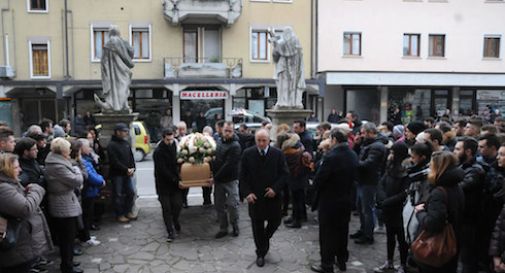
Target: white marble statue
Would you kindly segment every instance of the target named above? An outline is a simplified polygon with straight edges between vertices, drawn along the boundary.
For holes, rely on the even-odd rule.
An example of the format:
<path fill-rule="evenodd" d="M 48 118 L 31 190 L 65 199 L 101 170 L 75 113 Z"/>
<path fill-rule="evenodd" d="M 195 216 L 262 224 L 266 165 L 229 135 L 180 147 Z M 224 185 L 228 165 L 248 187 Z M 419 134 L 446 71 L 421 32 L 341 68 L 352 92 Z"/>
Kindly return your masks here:
<path fill-rule="evenodd" d="M 101 108 L 103 112 L 115 112 L 128 113 L 130 112 L 130 108 L 128 104 L 128 99 L 130 91 L 129 88 L 131 81 L 132 73 L 130 69 L 134 67 L 133 58 L 133 50 L 129 43 L 121 38 L 119 30 L 114 26 L 112 26 L 109 31 L 109 41 L 105 44 L 101 58 L 102 91 L 100 95 L 105 101 L 103 101 L 95 95 L 95 101 Z"/>
<path fill-rule="evenodd" d="M 294 33 L 291 27 L 285 27 L 281 34 L 276 34 L 275 31 L 269 30 L 271 37 L 269 40 L 273 45 L 273 59 L 275 63 L 275 73 L 274 77 L 276 81 L 277 91 L 277 102 L 275 106 L 276 109 L 283 108 L 303 108 L 302 99 L 303 92 L 306 88 L 304 76 L 303 56 L 302 49 L 300 42 Z"/>

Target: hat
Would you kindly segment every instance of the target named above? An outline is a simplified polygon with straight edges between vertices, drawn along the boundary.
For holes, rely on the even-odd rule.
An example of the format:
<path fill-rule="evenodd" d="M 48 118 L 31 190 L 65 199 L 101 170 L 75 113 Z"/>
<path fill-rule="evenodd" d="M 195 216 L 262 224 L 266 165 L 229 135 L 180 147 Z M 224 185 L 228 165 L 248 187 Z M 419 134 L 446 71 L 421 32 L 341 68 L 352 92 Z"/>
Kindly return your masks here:
<path fill-rule="evenodd" d="M 128 131 L 130 130 L 128 126 L 124 123 L 117 123 L 114 128 L 114 131 Z"/>
<path fill-rule="evenodd" d="M 36 133 L 32 133 L 26 136 L 29 136 L 27 137 L 34 139 L 35 141 L 39 141 L 43 140 L 47 138 L 47 135 L 39 133 L 34 132 Z"/>
<path fill-rule="evenodd" d="M 334 128 L 336 128 L 340 130 L 340 131 L 346 135 L 348 135 L 351 131 L 352 133 L 352 130 L 349 125 L 350 124 L 344 123 L 339 123 L 341 124 L 337 124 Z"/>
<path fill-rule="evenodd" d="M 426 125 L 425 127 L 424 123 L 417 121 L 412 121 L 414 122 L 410 122 L 407 126 L 407 129 L 412 132 L 412 133 L 416 135 L 422 132 L 426 129 Z"/>
<path fill-rule="evenodd" d="M 394 125 L 393 132 L 393 136 L 396 140 L 397 139 L 401 138 L 404 134 L 404 126 L 402 125 L 396 125 L 395 127 Z"/>

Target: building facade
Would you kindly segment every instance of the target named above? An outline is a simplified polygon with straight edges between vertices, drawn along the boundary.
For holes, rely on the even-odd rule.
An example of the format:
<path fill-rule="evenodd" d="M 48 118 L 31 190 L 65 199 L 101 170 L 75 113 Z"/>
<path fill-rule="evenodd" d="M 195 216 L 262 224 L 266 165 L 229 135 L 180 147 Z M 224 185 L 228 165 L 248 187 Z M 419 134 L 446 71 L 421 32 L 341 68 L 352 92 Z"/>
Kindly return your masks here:
<path fill-rule="evenodd" d="M 454 115 L 469 115 L 473 113 L 488 116 L 489 109 L 505 111 L 505 65 L 502 39 L 505 34 L 505 0 L 454 1 L 450 0 L 407 0 L 385 1 L 359 0 L 319 0 L 317 4 L 317 70 L 319 75 L 325 79 L 324 98 L 324 116 L 334 108 L 342 112 L 354 110 L 364 119 L 377 122 L 387 120 L 396 107 L 400 109 L 404 122 L 431 116 L 436 117 L 448 112 Z"/>
<path fill-rule="evenodd" d="M 100 60 L 103 45 L 108 41 L 108 28 L 115 24 L 121 32 L 122 38 L 130 42 L 134 50 L 134 61 L 133 76 L 129 101 L 131 107 L 156 135 L 162 117 L 175 123 L 181 119 L 192 125 L 199 115 L 204 115 L 210 121 L 220 117 L 230 119 L 234 108 L 246 108 L 262 116 L 276 101 L 273 61 L 271 57 L 268 31 L 281 32 L 284 27 L 291 26 L 300 40 L 304 51 L 304 62 L 308 87 L 304 97 L 306 107 L 318 107 L 319 81 L 312 78 L 315 74 L 313 63 L 315 54 L 312 39 L 314 24 L 313 12 L 316 2 L 301 0 L 218 0 L 214 1 L 196 0 L 142 0 L 110 0 L 106 1 L 92 0 L 85 1 L 73 0 L 58 1 L 52 0 L 3 0 L 1 4 L 0 89 L 0 119 L 8 120 L 18 132 L 46 117 L 56 121 L 98 111 L 93 100 L 93 94 L 101 88 Z"/>

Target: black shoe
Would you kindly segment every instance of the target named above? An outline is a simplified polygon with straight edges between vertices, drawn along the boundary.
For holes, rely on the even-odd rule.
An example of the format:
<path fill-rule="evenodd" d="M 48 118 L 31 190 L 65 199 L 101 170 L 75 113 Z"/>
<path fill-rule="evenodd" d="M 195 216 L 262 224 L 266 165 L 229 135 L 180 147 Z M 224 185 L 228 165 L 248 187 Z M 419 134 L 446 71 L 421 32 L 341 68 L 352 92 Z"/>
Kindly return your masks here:
<path fill-rule="evenodd" d="M 80 262 L 74 261 L 73 264 L 74 267 L 78 267 L 82 264 Z"/>
<path fill-rule="evenodd" d="M 77 267 L 73 267 L 72 272 L 73 273 L 83 273 L 84 272 L 81 268 Z"/>
<path fill-rule="evenodd" d="M 324 269 L 322 266 L 318 265 L 311 265 L 310 269 L 315 272 L 324 273 L 334 273 L 333 268 L 329 269 L 331 268 Z"/>
<path fill-rule="evenodd" d="M 263 267 L 265 265 L 265 261 L 264 257 L 257 257 L 256 263 L 258 267 Z"/>
<path fill-rule="evenodd" d="M 94 224 L 93 223 L 90 227 L 91 230 L 95 231 L 99 231 L 100 229 L 100 227 L 98 225 Z"/>
<path fill-rule="evenodd" d="M 180 232 L 181 231 L 181 227 L 179 222 L 174 222 L 174 227 L 177 232 Z"/>
<path fill-rule="evenodd" d="M 372 238 L 370 238 L 363 236 L 359 238 L 354 241 L 356 244 L 369 245 L 370 245 L 374 243 L 374 239 Z"/>
<path fill-rule="evenodd" d="M 234 237 L 238 237 L 239 235 L 239 230 L 238 226 L 234 226 L 233 228 L 232 235 Z"/>
<path fill-rule="evenodd" d="M 301 226 L 300 222 L 296 221 L 293 222 L 285 225 L 287 228 L 297 228 L 295 229 L 301 228 Z"/>
<path fill-rule="evenodd" d="M 166 242 L 167 241 L 169 243 L 174 241 L 175 237 L 175 236 L 173 232 L 169 232 L 167 238 Z"/>
<path fill-rule="evenodd" d="M 350 235 L 350 238 L 353 239 L 357 239 L 362 237 L 363 236 L 363 232 L 360 230 L 358 230 L 358 231 Z"/>
<path fill-rule="evenodd" d="M 76 256 L 81 256 L 83 254 L 82 250 L 78 248 L 74 248 L 73 251 L 73 255 Z"/>
<path fill-rule="evenodd" d="M 188 208 L 189 207 L 187 201 L 185 202 L 183 202 L 182 207 L 184 208 Z"/>
<path fill-rule="evenodd" d="M 285 225 L 293 223 L 293 221 L 294 221 L 292 217 L 288 217 L 286 220 L 285 219 L 283 223 L 285 224 Z"/>
<path fill-rule="evenodd" d="M 346 262 L 338 262 L 338 260 L 336 264 L 338 268 L 340 271 L 346 271 Z"/>
<path fill-rule="evenodd" d="M 219 231 L 215 236 L 216 239 L 219 239 L 224 237 L 229 234 L 228 233 L 227 231 L 226 231 Z"/>

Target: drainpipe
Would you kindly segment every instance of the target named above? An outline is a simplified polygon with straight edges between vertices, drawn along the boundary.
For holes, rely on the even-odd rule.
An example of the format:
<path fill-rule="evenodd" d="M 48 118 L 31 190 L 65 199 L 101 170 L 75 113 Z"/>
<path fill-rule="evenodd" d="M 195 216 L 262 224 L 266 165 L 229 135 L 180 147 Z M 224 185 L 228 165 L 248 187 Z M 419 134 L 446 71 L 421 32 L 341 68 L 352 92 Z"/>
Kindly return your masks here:
<path fill-rule="evenodd" d="M 68 35 L 68 5 L 67 0 L 64 0 L 64 22 L 65 42 L 65 74 L 64 78 L 68 80 L 69 79 L 71 78 L 69 71 L 69 54 Z"/>
<path fill-rule="evenodd" d="M 8 36 L 5 32 L 5 23 L 4 19 L 5 17 L 4 13 L 8 13 L 6 12 L 10 11 L 10 0 L 7 1 L 7 6 L 6 8 L 2 8 L 0 12 L 1 14 L 1 31 L 2 39 L 4 39 L 3 48 L 4 55 L 4 59 L 5 65 L 9 66 L 10 65 L 9 54 Z"/>

